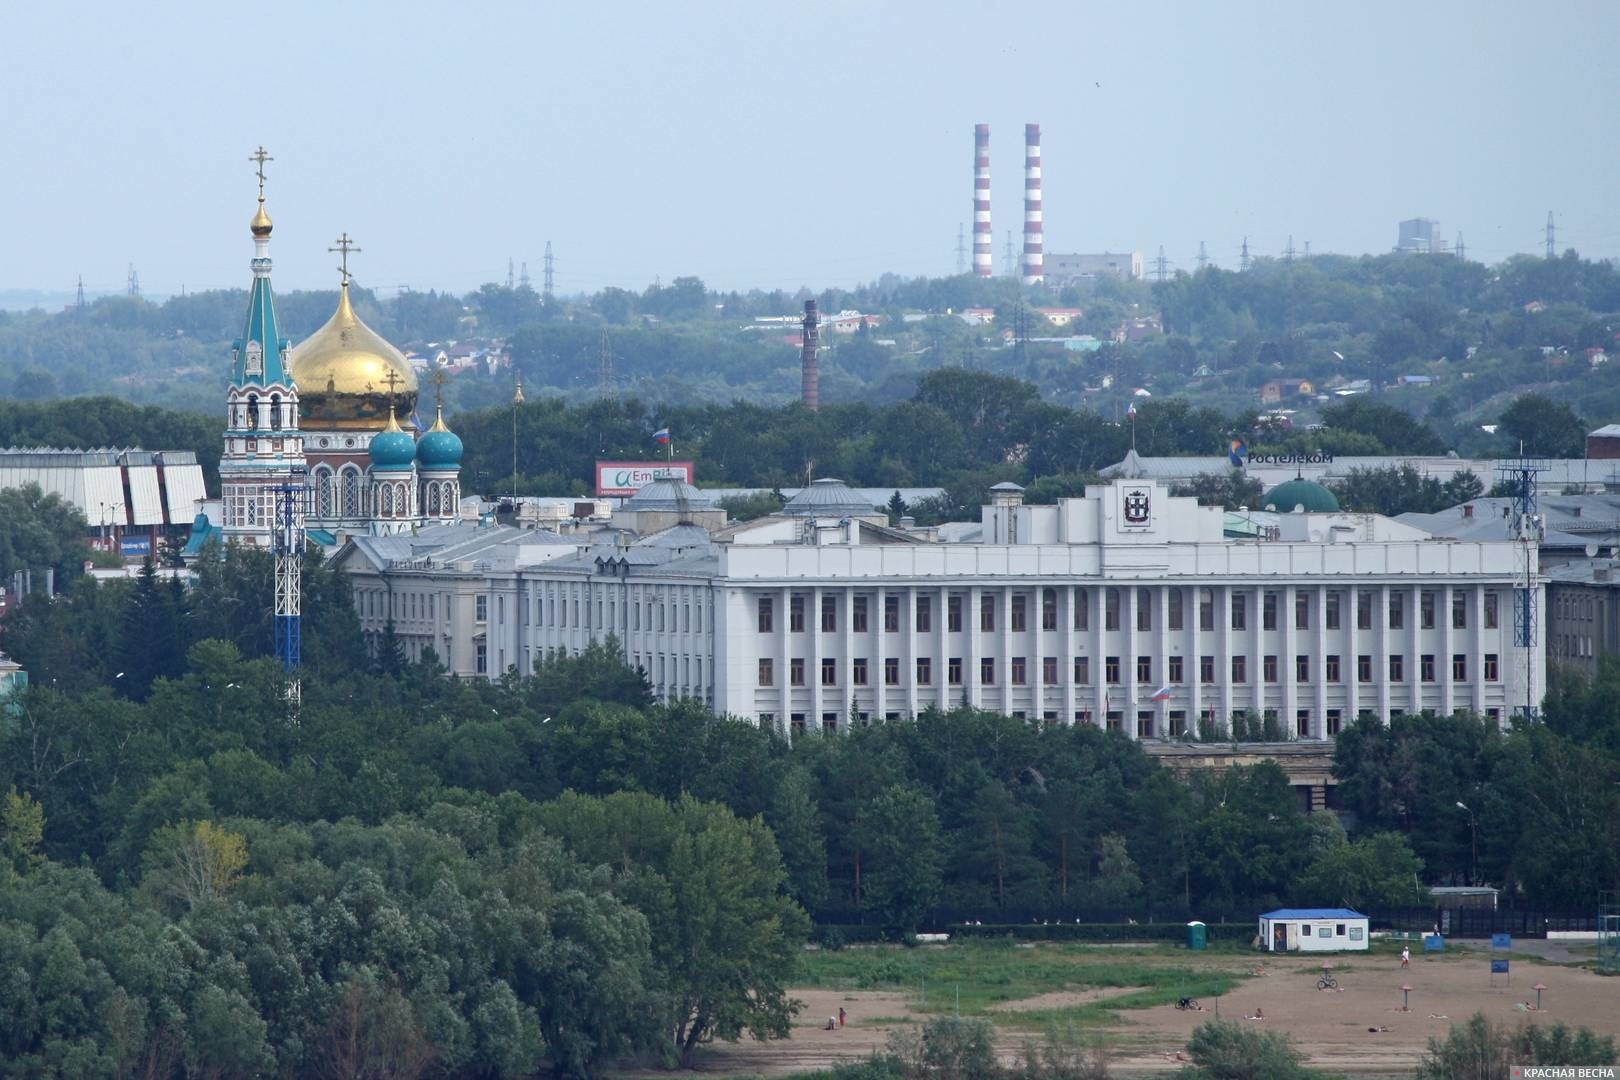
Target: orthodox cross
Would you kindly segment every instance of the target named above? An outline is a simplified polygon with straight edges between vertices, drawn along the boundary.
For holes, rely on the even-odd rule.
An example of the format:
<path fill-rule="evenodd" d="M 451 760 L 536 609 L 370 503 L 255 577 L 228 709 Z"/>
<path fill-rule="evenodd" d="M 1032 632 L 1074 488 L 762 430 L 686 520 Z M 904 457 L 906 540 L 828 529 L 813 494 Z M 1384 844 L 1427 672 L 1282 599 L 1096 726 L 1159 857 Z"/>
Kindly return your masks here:
<path fill-rule="evenodd" d="M 251 155 L 248 160 L 257 164 L 256 172 L 259 190 L 259 201 L 264 201 L 264 186 L 265 182 L 264 163 L 274 160 L 262 145 Z"/>
<path fill-rule="evenodd" d="M 435 387 L 437 409 L 442 415 L 443 393 L 443 387 L 446 381 L 446 374 L 442 365 L 435 365 L 434 370 L 430 378 Z"/>
<path fill-rule="evenodd" d="M 347 257 L 350 252 L 362 252 L 347 235 L 346 230 L 335 243 L 334 247 L 328 249 L 329 252 L 340 252 L 342 261 L 340 267 L 343 284 L 349 284 L 350 276 L 347 266 Z"/>

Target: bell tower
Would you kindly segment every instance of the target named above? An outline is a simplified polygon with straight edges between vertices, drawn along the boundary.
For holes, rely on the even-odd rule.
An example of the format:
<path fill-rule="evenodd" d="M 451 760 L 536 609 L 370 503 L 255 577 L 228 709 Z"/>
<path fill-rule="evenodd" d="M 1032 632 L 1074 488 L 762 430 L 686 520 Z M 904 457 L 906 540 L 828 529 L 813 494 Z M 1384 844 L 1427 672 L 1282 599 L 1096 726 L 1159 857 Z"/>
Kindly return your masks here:
<path fill-rule="evenodd" d="M 276 317 L 271 282 L 270 238 L 273 226 L 265 206 L 265 164 L 273 160 L 262 146 L 248 159 L 256 164 L 258 207 L 250 225 L 255 250 L 251 265 L 253 277 L 244 333 L 233 345 L 233 374 L 227 394 L 227 422 L 220 465 L 223 527 L 226 540 L 268 548 L 277 522 L 277 491 L 293 483 L 302 486 L 305 466 L 303 442 L 299 427 L 298 393 L 286 361 L 291 342 L 281 335 Z M 296 512 L 301 528 L 303 511 L 301 498 Z"/>

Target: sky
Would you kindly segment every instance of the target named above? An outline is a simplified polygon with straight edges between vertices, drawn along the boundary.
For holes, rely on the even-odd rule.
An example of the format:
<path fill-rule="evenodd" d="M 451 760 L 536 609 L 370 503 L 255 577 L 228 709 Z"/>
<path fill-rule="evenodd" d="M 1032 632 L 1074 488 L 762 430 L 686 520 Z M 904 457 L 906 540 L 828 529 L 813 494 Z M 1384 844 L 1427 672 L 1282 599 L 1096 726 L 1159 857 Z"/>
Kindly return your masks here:
<path fill-rule="evenodd" d="M 1041 124 L 1048 252 L 1140 251 L 1192 270 L 1201 240 L 1215 264 L 1235 269 L 1245 235 L 1255 255 L 1279 255 L 1290 239 L 1318 254 L 1389 251 L 1400 218 L 1435 217 L 1449 242 L 1461 231 L 1472 259 L 1542 252 L 1547 212 L 1555 212 L 1558 244 L 1594 257 L 1620 257 L 1619 5 L 1610 0 L 1362 2 L 876 2 L 414 2 L 410 0 L 37 4 L 0 3 L 0 289 L 122 291 L 132 264 L 147 295 L 246 285 L 256 184 L 248 154 L 265 145 L 277 289 L 332 287 L 338 278 L 332 243 L 345 230 L 362 249 L 350 259 L 357 280 L 386 294 L 401 287 L 467 292 L 525 262 L 537 288 L 549 240 L 561 294 L 696 275 L 718 289 L 854 286 L 889 271 L 908 276 L 954 273 L 959 226 L 971 236 L 973 125 L 989 123 L 997 270 L 1009 231 L 1022 229 L 1022 125 Z"/>

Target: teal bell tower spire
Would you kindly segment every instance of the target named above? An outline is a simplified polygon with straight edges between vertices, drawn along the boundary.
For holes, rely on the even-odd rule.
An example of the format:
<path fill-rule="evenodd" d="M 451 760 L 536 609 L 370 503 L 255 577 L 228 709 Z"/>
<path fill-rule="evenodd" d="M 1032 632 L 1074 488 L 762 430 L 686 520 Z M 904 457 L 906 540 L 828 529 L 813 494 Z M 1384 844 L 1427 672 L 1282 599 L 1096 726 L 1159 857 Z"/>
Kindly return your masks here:
<path fill-rule="evenodd" d="M 233 345 L 231 384 L 227 393 L 227 425 L 220 467 L 223 525 L 226 539 L 261 547 L 269 546 L 275 521 L 277 491 L 289 484 L 303 485 L 305 470 L 303 437 L 299 429 L 298 394 L 287 363 L 291 342 L 282 337 L 276 318 L 271 282 L 269 247 L 272 224 L 265 205 L 265 163 L 274 159 L 261 147 L 249 158 L 257 167 L 258 207 L 249 227 L 254 241 L 253 276 L 244 333 Z"/>
<path fill-rule="evenodd" d="M 291 343 L 281 336 L 276 316 L 270 279 L 272 262 L 268 251 L 273 225 L 265 207 L 264 182 L 264 164 L 272 159 L 261 146 L 249 160 L 256 162 L 259 188 L 257 212 L 249 226 L 255 243 L 255 254 L 251 263 L 253 277 L 246 323 L 241 339 L 235 343 L 233 383 L 237 385 L 291 385 L 291 378 L 286 369 L 286 356 Z"/>

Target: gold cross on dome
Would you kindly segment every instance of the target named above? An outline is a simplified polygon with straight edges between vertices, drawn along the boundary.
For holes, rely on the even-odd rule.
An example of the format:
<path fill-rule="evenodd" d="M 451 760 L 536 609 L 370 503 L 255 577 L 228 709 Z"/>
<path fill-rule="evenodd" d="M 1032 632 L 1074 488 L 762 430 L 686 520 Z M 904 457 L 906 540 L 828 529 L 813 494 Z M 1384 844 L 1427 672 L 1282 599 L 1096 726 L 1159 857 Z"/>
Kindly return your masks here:
<path fill-rule="evenodd" d="M 256 172 L 258 183 L 260 201 L 263 201 L 265 178 L 264 166 L 266 162 L 274 160 L 261 145 L 254 153 L 250 155 L 248 160 L 257 164 Z"/>
<path fill-rule="evenodd" d="M 436 392 L 436 405 L 441 411 L 443 402 L 443 390 L 446 380 L 446 374 L 443 366 L 435 364 L 430 380 L 434 385 Z"/>
<path fill-rule="evenodd" d="M 362 251 L 347 235 L 346 230 L 335 243 L 336 246 L 329 248 L 328 252 L 341 252 L 341 264 L 340 268 L 343 283 L 347 284 L 350 280 L 350 275 L 347 266 L 347 259 L 350 252 L 358 253 Z"/>

